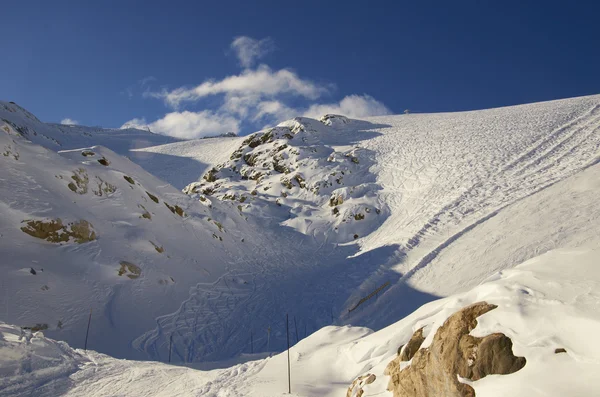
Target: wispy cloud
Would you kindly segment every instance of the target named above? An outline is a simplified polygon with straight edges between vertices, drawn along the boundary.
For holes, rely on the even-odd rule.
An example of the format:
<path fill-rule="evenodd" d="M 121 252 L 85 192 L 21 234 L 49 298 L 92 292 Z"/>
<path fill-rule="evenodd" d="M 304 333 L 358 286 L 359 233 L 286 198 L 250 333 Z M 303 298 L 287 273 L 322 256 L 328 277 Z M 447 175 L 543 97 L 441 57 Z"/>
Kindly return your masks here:
<path fill-rule="evenodd" d="M 285 94 L 304 97 L 313 100 L 329 92 L 335 87 L 331 84 L 321 85 L 300 77 L 294 72 L 288 69 L 283 69 L 275 71 L 265 65 L 260 65 L 256 70 L 247 69 L 236 75 L 228 76 L 221 80 L 208 80 L 194 87 L 181 87 L 170 91 L 164 90 L 160 92 L 147 92 L 146 96 L 163 99 L 167 105 L 173 108 L 178 108 L 182 102 L 193 102 L 205 97 L 213 95 L 223 94 L 241 97 L 272 97 Z"/>
<path fill-rule="evenodd" d="M 173 112 L 166 114 L 163 118 L 151 123 L 147 123 L 145 119 L 133 119 L 125 123 L 121 128 L 129 128 L 148 129 L 152 132 L 158 132 L 165 135 L 186 139 L 192 139 L 221 134 L 231 132 L 238 133 L 240 128 L 240 121 L 233 117 L 223 114 L 219 114 L 207 110 L 199 112 L 192 112 L 188 111 L 180 112 Z"/>
<path fill-rule="evenodd" d="M 255 62 L 257 60 L 262 58 L 275 49 L 274 41 L 269 37 L 259 40 L 254 39 L 246 36 L 239 36 L 234 39 L 230 46 L 235 53 L 242 67 L 247 68 L 251 67 Z"/>
<path fill-rule="evenodd" d="M 146 86 L 147 85 L 151 82 L 156 81 L 156 78 L 153 76 L 148 76 L 138 80 L 138 84 L 142 87 Z"/>
<path fill-rule="evenodd" d="M 78 125 L 79 123 L 78 121 L 70 118 L 65 118 L 61 120 L 60 124 L 67 125 Z"/>
<path fill-rule="evenodd" d="M 137 83 L 146 88 L 142 97 L 160 99 L 173 111 L 150 123 L 143 119 L 132 119 L 121 127 L 150 128 L 151 131 L 182 138 L 196 138 L 230 132 L 239 132 L 242 126 L 261 126 L 269 123 L 273 124 L 301 115 L 317 118 L 327 113 L 340 114 L 356 118 L 389 114 L 389 108 L 369 95 L 348 95 L 338 102 L 323 101 L 323 98 L 331 97 L 336 89 L 335 85 L 328 83 L 320 83 L 300 76 L 291 69 L 272 70 L 269 66 L 262 64 L 252 68 L 256 61 L 274 48 L 271 38 L 257 40 L 243 36 L 234 39 L 231 45 L 244 69 L 238 74 L 227 76 L 219 80 L 209 79 L 195 86 L 187 86 L 168 90 L 152 91 L 148 85 L 155 78 L 147 77 Z M 208 97 L 217 97 L 219 101 L 215 107 L 213 100 L 211 110 L 192 111 L 180 109 L 184 103 L 188 107 Z"/>

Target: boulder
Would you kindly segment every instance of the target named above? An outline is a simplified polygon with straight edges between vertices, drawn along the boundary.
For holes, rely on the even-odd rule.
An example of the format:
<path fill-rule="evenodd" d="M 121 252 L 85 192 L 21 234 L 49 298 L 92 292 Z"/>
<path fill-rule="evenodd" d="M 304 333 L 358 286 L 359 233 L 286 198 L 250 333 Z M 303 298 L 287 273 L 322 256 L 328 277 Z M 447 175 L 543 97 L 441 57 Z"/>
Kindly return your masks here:
<path fill-rule="evenodd" d="M 394 397 L 475 397 L 475 390 L 469 385 L 459 382 L 458 377 L 475 381 L 491 374 L 511 374 L 523 368 L 526 362 L 526 358 L 515 356 L 512 352 L 512 340 L 502 333 L 496 333 L 479 338 L 468 334 L 477 326 L 477 317 L 498 307 L 482 301 L 464 308 L 448 318 L 437 331 L 430 346 L 412 352 L 417 344 L 421 346 L 422 329 L 418 330 L 397 358 L 390 363 L 386 369 L 385 374 L 391 377 L 387 389 L 393 392 Z M 411 364 L 401 370 L 399 362 L 410 358 L 413 353 Z"/>

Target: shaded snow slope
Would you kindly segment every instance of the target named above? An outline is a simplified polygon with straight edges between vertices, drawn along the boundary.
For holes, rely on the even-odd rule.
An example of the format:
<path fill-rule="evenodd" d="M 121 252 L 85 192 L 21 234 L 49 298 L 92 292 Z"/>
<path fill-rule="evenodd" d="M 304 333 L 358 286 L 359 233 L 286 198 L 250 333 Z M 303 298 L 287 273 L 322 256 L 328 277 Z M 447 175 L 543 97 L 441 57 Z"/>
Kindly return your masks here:
<path fill-rule="evenodd" d="M 506 334 L 512 341 L 513 354 L 527 358 L 525 367 L 510 375 L 490 375 L 474 382 L 462 380 L 474 387 L 477 397 L 513 396 L 517 397 L 594 396 L 600 393 L 597 374 L 600 369 L 600 347 L 595 336 L 600 332 L 600 250 L 583 248 L 553 251 L 519 265 L 513 269 L 497 273 L 472 290 L 428 303 L 403 319 L 377 332 L 358 327 L 325 327 L 296 344 L 290 351 L 293 396 L 343 396 L 354 379 L 361 375 L 374 374 L 375 381 L 363 387 L 364 395 L 392 396 L 386 389 L 389 379 L 384 373 L 386 367 L 396 356 L 399 347 L 407 343 L 414 331 L 423 327 L 425 339 L 422 348 L 429 346 L 436 331 L 450 315 L 473 303 L 484 301 L 498 307 L 477 318 L 477 325 L 470 335 L 481 337 L 498 332 Z M 35 390 L 40 395 L 52 395 L 51 390 L 67 396 L 153 395 L 202 396 L 255 396 L 266 397 L 287 395 L 287 356 L 285 352 L 270 358 L 247 362 L 223 369 L 203 371 L 157 363 L 118 360 L 93 352 L 73 351 L 66 345 L 47 339 L 39 333 L 30 338 L 19 339 L 20 331 L 15 327 L 0 325 L 0 370 L 5 375 L 0 382 L 0 395 L 12 395 L 16 390 L 23 394 Z M 402 362 L 402 366 L 409 366 L 411 362 Z"/>
<path fill-rule="evenodd" d="M 134 150 L 129 153 L 130 158 L 152 174 L 166 181 L 178 189 L 182 189 L 192 181 L 198 180 L 203 175 L 215 164 L 221 163 L 227 160 L 231 152 L 235 150 L 243 138 L 231 137 L 220 137 L 214 138 L 193 140 L 148 147 Z"/>

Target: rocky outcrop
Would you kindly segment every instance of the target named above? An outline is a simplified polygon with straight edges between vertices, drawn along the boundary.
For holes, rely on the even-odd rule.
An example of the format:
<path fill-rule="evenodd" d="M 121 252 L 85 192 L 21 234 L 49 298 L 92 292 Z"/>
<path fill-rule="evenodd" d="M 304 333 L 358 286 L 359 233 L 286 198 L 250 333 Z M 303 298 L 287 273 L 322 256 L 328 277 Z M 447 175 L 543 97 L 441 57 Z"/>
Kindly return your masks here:
<path fill-rule="evenodd" d="M 81 220 L 64 225 L 61 219 L 57 218 L 58 219 L 44 221 L 40 220 L 36 220 L 22 221 L 27 224 L 20 229 L 31 236 L 54 243 L 68 242 L 72 238 L 79 244 L 95 240 L 96 235 L 91 224 L 85 220 Z"/>
<path fill-rule="evenodd" d="M 423 335 L 423 327 L 422 327 L 415 332 L 409 341 L 404 347 L 400 353 L 399 357 L 401 361 L 408 361 L 412 359 L 416 353 L 420 348 L 422 344 L 425 339 Z"/>
<path fill-rule="evenodd" d="M 138 266 L 130 262 L 126 261 L 120 261 L 120 267 L 118 273 L 119 277 L 124 275 L 129 278 L 132 279 L 136 279 L 140 277 L 141 273 L 141 268 Z"/>
<path fill-rule="evenodd" d="M 511 374 L 523 368 L 526 362 L 526 358 L 515 356 L 512 352 L 512 341 L 504 334 L 496 333 L 479 338 L 468 334 L 477 326 L 477 317 L 498 307 L 484 302 L 479 302 L 465 308 L 449 317 L 437 331 L 430 346 L 416 351 L 409 366 L 401 370 L 399 362 L 410 357 L 410 352 L 422 337 L 422 329 L 416 331 L 411 340 L 396 359 L 391 362 L 386 369 L 385 374 L 391 376 L 388 388 L 397 397 L 475 397 L 475 390 L 469 385 L 459 382 L 458 377 L 475 381 L 491 374 Z M 408 348 L 413 340 L 413 347 Z"/>
<path fill-rule="evenodd" d="M 363 397 L 364 393 L 363 387 L 374 382 L 377 377 L 373 374 L 367 374 L 357 377 L 348 389 L 346 397 Z"/>

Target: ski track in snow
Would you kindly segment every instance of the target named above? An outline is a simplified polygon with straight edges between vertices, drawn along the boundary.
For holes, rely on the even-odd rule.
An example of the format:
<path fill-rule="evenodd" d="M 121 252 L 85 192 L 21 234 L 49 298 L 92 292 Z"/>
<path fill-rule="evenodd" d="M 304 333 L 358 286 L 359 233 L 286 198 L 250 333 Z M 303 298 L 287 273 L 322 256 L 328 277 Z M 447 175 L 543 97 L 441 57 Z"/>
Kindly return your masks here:
<path fill-rule="evenodd" d="M 404 251 L 409 252 L 424 242 L 426 247 L 419 258 L 410 257 L 411 267 L 402 266 L 403 280 L 409 279 L 416 271 L 425 266 L 445 248 L 464 234 L 492 217 L 502 209 L 598 162 L 600 158 L 600 105 L 594 104 L 579 116 L 565 123 L 548 134 L 540 134 L 535 142 L 518 153 L 505 165 L 494 171 L 497 166 L 494 161 L 481 170 L 463 167 L 467 172 L 461 175 L 458 169 L 442 170 L 434 165 L 452 161 L 453 156 L 460 157 L 459 153 L 449 153 L 436 162 L 426 158 L 414 158 L 414 152 L 393 151 L 380 156 L 377 163 L 384 164 L 379 178 L 385 190 L 400 194 L 390 194 L 390 205 L 397 210 L 402 208 L 406 194 L 413 190 L 420 192 L 424 185 L 432 185 L 419 199 L 424 204 L 413 213 L 403 217 L 392 216 L 384 226 L 367 239 L 367 243 L 393 230 L 410 229 L 422 225 L 414 234 L 406 239 Z M 466 181 L 458 190 L 444 182 L 444 172 L 457 173 L 447 180 L 457 179 Z M 386 138 L 394 139 L 388 131 L 376 144 L 378 148 L 394 147 Z M 438 203 L 441 209 L 424 221 L 424 207 L 437 207 L 431 203 Z M 451 197 L 459 192 L 459 196 L 447 203 L 439 198 Z M 467 140 L 463 145 L 470 146 L 474 140 Z M 439 151 L 457 149 L 449 147 L 442 149 L 440 144 Z M 375 119 L 385 124 L 384 117 Z M 449 189 L 440 191 L 446 185 Z M 434 242 L 427 245 L 428 239 Z M 428 173 L 435 176 L 427 177 Z"/>

